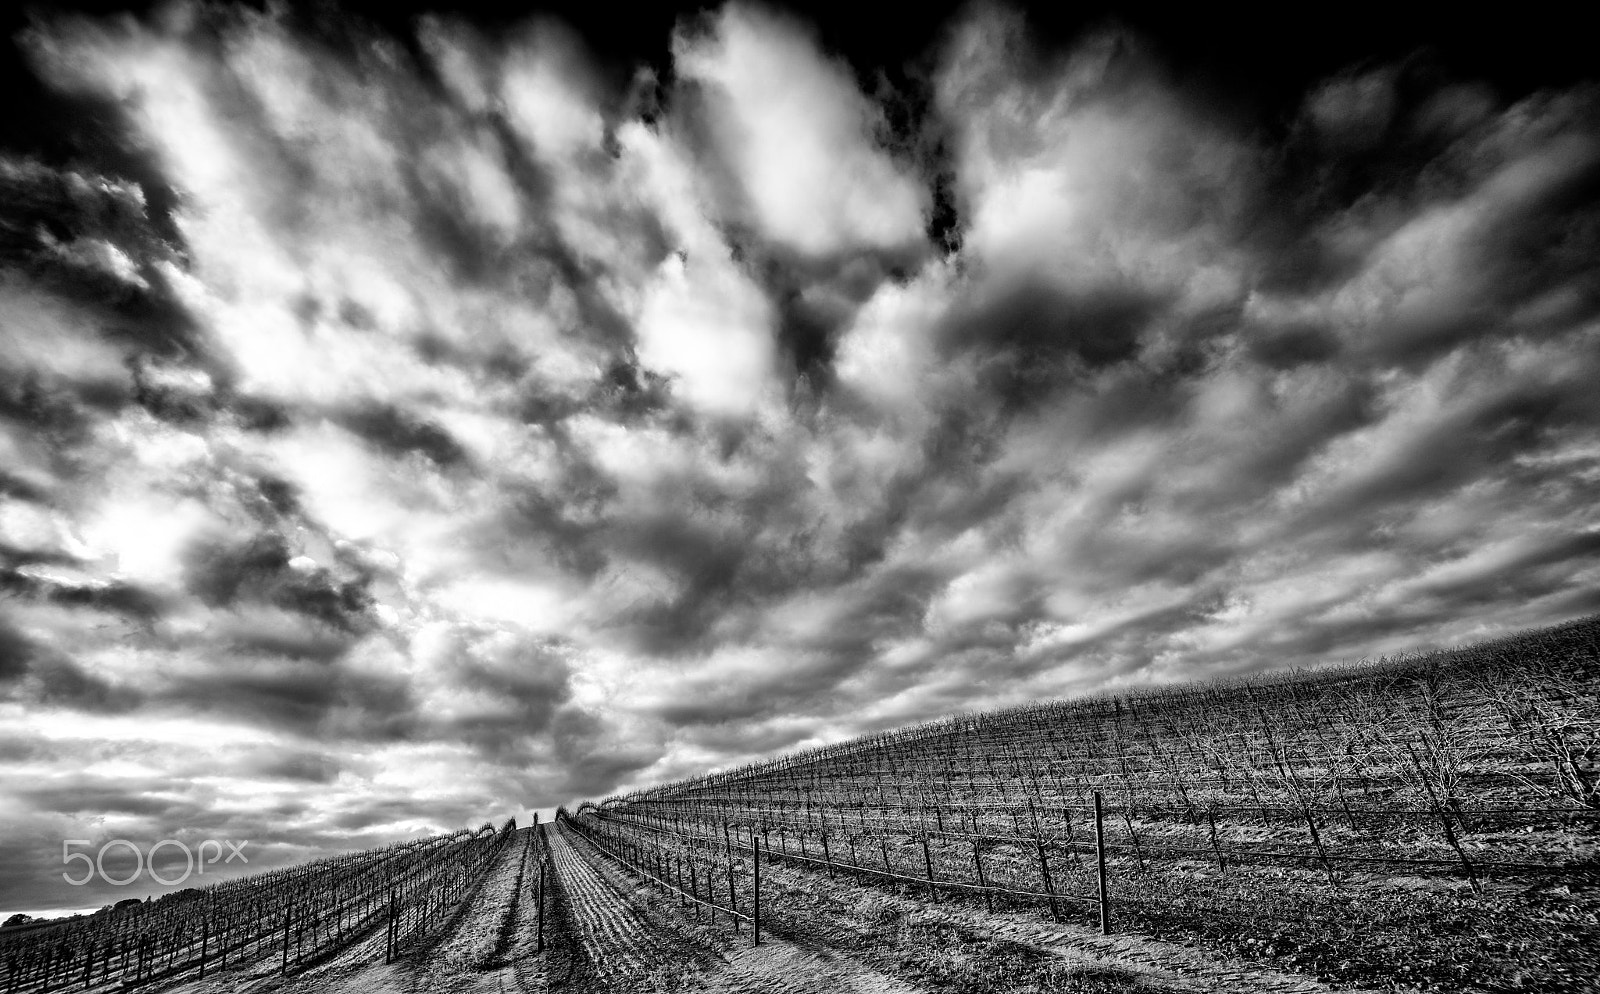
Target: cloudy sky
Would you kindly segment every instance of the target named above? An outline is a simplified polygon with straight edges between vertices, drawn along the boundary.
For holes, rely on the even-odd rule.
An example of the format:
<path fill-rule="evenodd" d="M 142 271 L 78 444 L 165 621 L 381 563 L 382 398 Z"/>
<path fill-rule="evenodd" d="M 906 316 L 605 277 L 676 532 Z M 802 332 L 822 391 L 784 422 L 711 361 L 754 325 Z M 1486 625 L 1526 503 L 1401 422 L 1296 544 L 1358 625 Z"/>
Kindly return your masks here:
<path fill-rule="evenodd" d="M 0 161 L 0 911 L 91 906 L 156 889 L 62 884 L 61 840 L 249 839 L 256 867 L 511 815 L 962 709 L 1443 645 L 1600 611 L 1600 92 L 1576 73 L 1556 27 L 1550 59 L 1494 63 L 1471 41 L 1360 35 L 1310 53 L 1125 18 L 1051 26 L 1007 8 L 964 8 L 885 41 L 838 18 L 741 5 L 658 16 L 615 38 L 577 16 L 490 22 L 459 12 L 390 18 L 184 5 L 18 21 L 6 78 L 20 87 Z"/>

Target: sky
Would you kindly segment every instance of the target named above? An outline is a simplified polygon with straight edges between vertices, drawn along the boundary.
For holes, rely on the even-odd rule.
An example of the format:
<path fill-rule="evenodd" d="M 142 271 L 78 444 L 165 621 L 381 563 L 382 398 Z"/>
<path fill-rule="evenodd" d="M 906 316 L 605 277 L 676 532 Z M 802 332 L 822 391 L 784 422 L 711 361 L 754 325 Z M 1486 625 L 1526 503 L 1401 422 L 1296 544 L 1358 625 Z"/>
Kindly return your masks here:
<path fill-rule="evenodd" d="M 14 94 L 0 153 L 0 912 L 89 907 L 166 888 L 63 883 L 62 843 L 248 841 L 252 869 L 509 817 L 951 713 L 1095 691 L 1271 671 L 1459 643 L 1600 612 L 1600 92 L 1562 26 L 1329 25 L 1315 40 L 1253 44 L 1237 22 L 1165 22 L 1137 11 L 1060 19 L 1002 6 L 947 7 L 903 31 L 872 30 L 841 12 L 738 4 L 667 10 L 623 26 L 605 4 L 500 19 L 467 9 L 167 5 L 18 17 L 5 74 Z M 112 877 L 133 866 L 124 845 L 106 853 Z"/>

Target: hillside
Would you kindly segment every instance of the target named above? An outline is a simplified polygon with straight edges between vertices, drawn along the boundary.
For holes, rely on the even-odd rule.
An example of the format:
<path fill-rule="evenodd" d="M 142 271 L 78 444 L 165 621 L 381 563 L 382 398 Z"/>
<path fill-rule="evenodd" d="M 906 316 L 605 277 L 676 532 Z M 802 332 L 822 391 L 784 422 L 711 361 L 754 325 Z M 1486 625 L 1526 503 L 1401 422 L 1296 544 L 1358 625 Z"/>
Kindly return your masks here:
<path fill-rule="evenodd" d="M 825 878 L 836 874 L 989 909 L 1023 908 L 1124 933 L 1174 938 L 1338 981 L 1378 983 L 1397 979 L 1473 989 L 1592 990 L 1600 794 L 1600 620 L 1588 620 L 1455 650 L 1218 684 L 1180 686 L 959 717 L 611 798 L 579 809 L 578 826 L 654 867 L 688 860 L 698 878 L 741 874 L 757 839 L 765 857 Z"/>

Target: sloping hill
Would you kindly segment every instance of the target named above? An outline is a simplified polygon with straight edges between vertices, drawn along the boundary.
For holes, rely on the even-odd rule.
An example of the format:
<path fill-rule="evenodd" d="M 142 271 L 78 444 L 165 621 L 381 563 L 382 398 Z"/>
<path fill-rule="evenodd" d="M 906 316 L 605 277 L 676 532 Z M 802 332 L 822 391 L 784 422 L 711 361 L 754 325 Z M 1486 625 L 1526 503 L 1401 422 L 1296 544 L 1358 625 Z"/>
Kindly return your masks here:
<path fill-rule="evenodd" d="M 1131 933 L 1196 939 L 1215 949 L 1350 983 L 1410 978 L 1460 989 L 1593 990 L 1600 807 L 1600 619 L 1590 619 L 1461 649 L 1221 684 L 1182 686 L 963 716 L 637 792 L 581 808 L 574 822 L 670 884 L 687 864 L 694 878 L 743 881 L 754 852 L 819 878 L 846 875 L 985 910 L 1023 908 Z"/>

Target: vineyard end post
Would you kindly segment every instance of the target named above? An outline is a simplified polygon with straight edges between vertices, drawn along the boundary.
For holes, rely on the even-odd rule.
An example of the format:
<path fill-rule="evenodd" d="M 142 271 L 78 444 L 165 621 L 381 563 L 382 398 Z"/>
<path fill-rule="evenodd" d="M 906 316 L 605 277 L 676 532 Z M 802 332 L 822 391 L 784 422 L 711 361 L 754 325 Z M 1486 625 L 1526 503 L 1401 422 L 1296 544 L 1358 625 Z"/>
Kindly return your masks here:
<path fill-rule="evenodd" d="M 1048 858 L 1043 843 L 1042 832 L 1033 800 L 1029 799 L 1027 803 L 1040 867 L 1041 876 L 1045 890 L 1048 896 L 1052 919 L 1057 922 L 1061 921 L 1058 903 L 1049 867 Z"/>
<path fill-rule="evenodd" d="M 1106 864 L 1103 825 L 1103 804 L 1101 791 L 1097 790 L 1094 792 L 1095 836 L 1097 871 L 1097 884 L 1101 932 L 1105 935 L 1111 934 L 1110 906 L 1107 887 Z"/>
<path fill-rule="evenodd" d="M 544 950 L 544 908 L 545 904 L 544 897 L 547 860 L 541 859 L 539 863 L 539 877 L 537 887 L 537 927 L 536 952 L 541 954 Z"/>
<path fill-rule="evenodd" d="M 761 897 L 760 890 L 761 847 L 759 838 L 752 835 L 753 887 L 752 916 L 753 945 L 760 945 L 760 936 Z"/>

